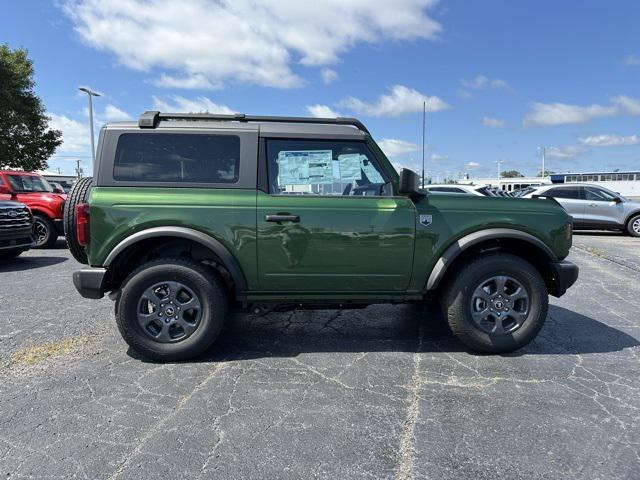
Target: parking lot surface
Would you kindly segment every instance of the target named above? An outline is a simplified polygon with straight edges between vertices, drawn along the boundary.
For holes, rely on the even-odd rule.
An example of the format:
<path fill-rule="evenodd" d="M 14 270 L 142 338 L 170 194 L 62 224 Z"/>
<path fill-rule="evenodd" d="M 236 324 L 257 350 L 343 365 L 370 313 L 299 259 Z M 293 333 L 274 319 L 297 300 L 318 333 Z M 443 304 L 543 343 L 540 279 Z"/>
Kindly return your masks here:
<path fill-rule="evenodd" d="M 135 356 L 117 334 L 111 300 L 82 300 L 71 284 L 71 272 L 79 266 L 62 244 L 51 250 L 33 251 L 0 266 L 0 302 L 3 322 L 0 331 L 0 477 L 5 478 L 401 478 L 523 478 L 640 479 L 640 240 L 620 235 L 576 235 L 570 258 L 582 268 L 578 282 L 562 299 L 553 299 L 546 326 L 531 345 L 513 354 L 495 357 L 471 354 L 448 332 L 437 309 L 415 305 L 373 306 L 363 310 L 281 313 L 258 317 L 239 315 L 230 318 L 218 342 L 207 356 L 190 363 L 152 364 Z"/>

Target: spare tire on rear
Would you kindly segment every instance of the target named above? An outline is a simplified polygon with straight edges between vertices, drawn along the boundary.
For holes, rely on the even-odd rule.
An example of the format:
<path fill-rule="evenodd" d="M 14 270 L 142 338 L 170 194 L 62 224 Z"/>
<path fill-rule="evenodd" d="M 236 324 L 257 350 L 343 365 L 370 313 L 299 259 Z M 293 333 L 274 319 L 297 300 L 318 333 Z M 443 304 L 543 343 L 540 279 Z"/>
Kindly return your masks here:
<path fill-rule="evenodd" d="M 64 230 L 65 236 L 70 252 L 77 261 L 84 264 L 88 264 L 87 254 L 83 246 L 80 245 L 77 240 L 76 223 L 76 205 L 83 203 L 87 203 L 92 185 L 92 177 L 84 177 L 77 181 L 69 193 L 64 208 Z"/>

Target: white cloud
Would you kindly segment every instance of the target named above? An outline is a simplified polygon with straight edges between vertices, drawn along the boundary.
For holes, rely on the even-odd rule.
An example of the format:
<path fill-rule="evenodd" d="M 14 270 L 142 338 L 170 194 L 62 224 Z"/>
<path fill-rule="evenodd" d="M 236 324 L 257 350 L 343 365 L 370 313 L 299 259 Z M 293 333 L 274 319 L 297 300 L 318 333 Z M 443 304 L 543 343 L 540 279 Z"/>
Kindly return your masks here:
<path fill-rule="evenodd" d="M 379 43 L 386 40 L 438 39 L 442 26 L 427 15 L 427 10 L 436 4 L 438 0 L 372 0 L 362 1 L 326 0 L 319 2 L 284 0 L 109 0 L 61 0 L 65 13 L 69 16 L 81 38 L 90 46 L 113 53 L 124 66 L 141 71 L 158 70 L 158 84 L 178 88 L 216 88 L 229 80 L 274 87 L 295 87 L 303 82 L 293 68 L 296 63 L 306 66 L 327 66 L 337 63 L 342 55 L 359 43 Z"/>
<path fill-rule="evenodd" d="M 123 120 L 130 120 L 132 117 L 126 112 L 110 104 L 106 106 L 106 107 L 102 116 L 104 118 L 105 122 Z"/>
<path fill-rule="evenodd" d="M 623 111 L 625 113 L 631 115 L 640 115 L 640 99 L 635 99 L 624 95 L 620 95 L 612 98 L 611 100 L 613 104 Z"/>
<path fill-rule="evenodd" d="M 433 153 L 430 157 L 429 157 L 431 161 L 435 162 L 439 162 L 446 161 L 450 158 L 446 155 L 445 155 Z"/>
<path fill-rule="evenodd" d="M 597 104 L 586 106 L 582 106 L 559 103 L 548 104 L 540 103 L 532 103 L 532 111 L 525 116 L 523 123 L 526 126 L 536 125 L 541 126 L 587 123 L 596 118 L 622 114 L 635 115 L 640 115 L 640 99 L 633 98 L 623 95 L 610 98 L 610 105 L 605 106 Z"/>
<path fill-rule="evenodd" d="M 640 66 L 640 56 L 634 55 L 629 55 L 623 59 L 623 64 L 627 66 Z"/>
<path fill-rule="evenodd" d="M 378 144 L 385 154 L 389 157 L 396 157 L 408 153 L 419 151 L 421 147 L 414 143 L 402 140 L 396 139 L 386 139 L 386 138 L 379 141 Z"/>
<path fill-rule="evenodd" d="M 374 116 L 385 116 L 394 117 L 404 114 L 420 112 L 423 110 L 423 102 L 426 102 L 426 108 L 427 112 L 434 112 L 449 108 L 449 105 L 437 96 L 427 96 L 415 90 L 402 85 L 396 85 L 391 88 L 390 94 L 382 95 L 373 103 L 368 103 L 354 97 L 350 97 L 340 102 L 339 105 L 352 110 L 359 114 Z"/>
<path fill-rule="evenodd" d="M 328 106 L 319 104 L 311 105 L 306 107 L 307 111 L 309 112 L 311 116 L 318 118 L 329 118 L 340 117 L 341 115 L 340 113 L 333 110 Z"/>
<path fill-rule="evenodd" d="M 338 73 L 335 71 L 331 69 L 327 68 L 323 68 L 320 73 L 321 73 L 321 77 L 324 83 L 328 85 L 329 84 L 333 83 L 334 81 L 338 79 Z"/>
<path fill-rule="evenodd" d="M 178 77 L 165 74 L 162 74 L 159 79 L 152 81 L 153 84 L 160 87 L 183 89 L 205 89 L 209 90 L 222 88 L 222 82 L 213 82 L 204 75 L 202 74 L 194 74 Z"/>
<path fill-rule="evenodd" d="M 582 152 L 581 148 L 577 146 L 569 146 L 555 147 L 554 146 L 546 148 L 546 154 L 548 157 L 568 159 L 573 158 Z"/>
<path fill-rule="evenodd" d="M 479 168 L 480 166 L 480 164 L 472 161 L 465 164 L 465 169 L 472 169 Z"/>
<path fill-rule="evenodd" d="M 88 123 L 81 123 L 75 120 L 69 118 L 63 115 L 50 114 L 51 120 L 49 124 L 51 128 L 62 131 L 62 135 L 63 143 L 57 153 L 83 153 L 90 152 L 90 136 Z"/>
<path fill-rule="evenodd" d="M 172 96 L 161 98 L 153 95 L 154 108 L 159 111 L 175 113 L 179 112 L 196 113 L 229 114 L 237 113 L 225 105 L 213 103 L 207 96 L 200 96 L 194 99 L 189 99 L 179 95 L 172 95 Z"/>
<path fill-rule="evenodd" d="M 605 135 L 599 135 L 584 137 L 580 137 L 579 140 L 582 144 L 589 146 L 598 147 L 623 146 L 636 145 L 640 144 L 640 136 L 636 135 L 624 136 L 603 134 Z"/>
<path fill-rule="evenodd" d="M 611 116 L 617 114 L 617 108 L 613 106 L 603 106 L 596 104 L 586 107 L 561 103 L 546 104 L 537 102 L 532 104 L 532 111 L 526 115 L 523 122 L 525 126 L 542 126 L 570 124 L 586 123 L 598 117 Z"/>
<path fill-rule="evenodd" d="M 488 117 L 483 117 L 482 122 L 483 125 L 492 128 L 499 128 L 504 126 L 505 125 L 505 121 L 501 119 Z"/>
<path fill-rule="evenodd" d="M 477 75 L 476 77 L 470 80 L 461 80 L 462 85 L 467 88 L 479 90 L 487 88 L 510 88 L 507 82 L 501 79 L 491 79 L 483 75 Z"/>

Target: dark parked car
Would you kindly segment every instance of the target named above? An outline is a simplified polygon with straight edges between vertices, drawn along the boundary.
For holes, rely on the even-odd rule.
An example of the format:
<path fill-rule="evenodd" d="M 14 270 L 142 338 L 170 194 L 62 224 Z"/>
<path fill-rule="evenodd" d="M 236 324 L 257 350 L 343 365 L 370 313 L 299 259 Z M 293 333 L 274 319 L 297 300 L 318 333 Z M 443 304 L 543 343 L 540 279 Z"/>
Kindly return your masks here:
<path fill-rule="evenodd" d="M 16 257 L 33 246 L 35 242 L 35 237 L 33 231 L 33 217 L 28 207 L 18 202 L 12 201 L 0 201 L 0 259 L 12 258 Z"/>

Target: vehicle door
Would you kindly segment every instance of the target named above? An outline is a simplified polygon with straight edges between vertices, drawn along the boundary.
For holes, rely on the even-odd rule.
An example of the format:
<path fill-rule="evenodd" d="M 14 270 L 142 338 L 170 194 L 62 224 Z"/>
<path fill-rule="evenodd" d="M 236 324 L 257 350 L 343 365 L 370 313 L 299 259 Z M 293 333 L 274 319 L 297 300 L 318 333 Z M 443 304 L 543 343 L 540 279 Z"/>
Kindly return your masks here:
<path fill-rule="evenodd" d="M 595 227 L 601 226 L 604 227 L 613 227 L 622 225 L 624 222 L 624 204 L 620 201 L 616 201 L 618 197 L 613 193 L 597 187 L 589 186 L 584 186 L 585 202 L 585 221 Z"/>
<path fill-rule="evenodd" d="M 552 197 L 558 201 L 573 219 L 574 227 L 585 226 L 585 202 L 583 198 L 582 187 L 580 186 L 557 186 L 540 193 L 540 196 L 548 197 Z"/>
<path fill-rule="evenodd" d="M 260 287 L 263 291 L 349 292 L 402 291 L 408 287 L 412 270 L 416 212 L 413 202 L 408 197 L 394 196 L 390 179 L 364 141 L 299 139 L 274 139 L 262 139 L 261 160 L 266 166 L 267 186 L 258 191 L 257 206 L 258 253 L 258 271 Z"/>

